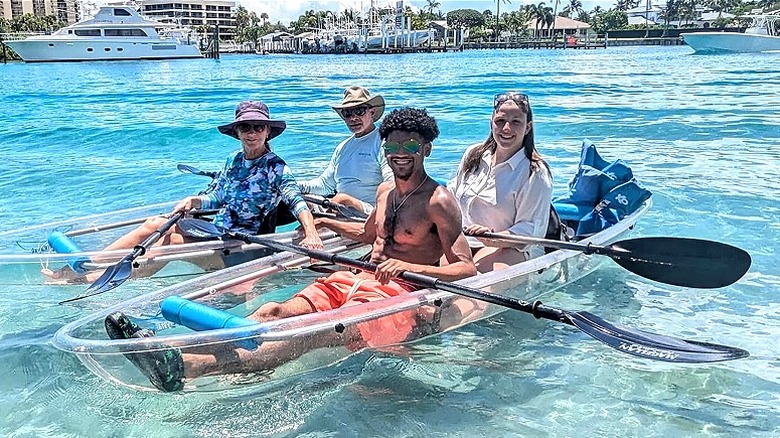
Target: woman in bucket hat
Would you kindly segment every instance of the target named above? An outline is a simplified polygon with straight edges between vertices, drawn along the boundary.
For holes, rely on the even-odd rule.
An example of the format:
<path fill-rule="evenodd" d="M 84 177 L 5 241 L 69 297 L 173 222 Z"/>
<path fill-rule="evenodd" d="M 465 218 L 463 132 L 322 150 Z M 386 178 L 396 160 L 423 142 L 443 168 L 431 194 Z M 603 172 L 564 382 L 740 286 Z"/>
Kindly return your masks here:
<path fill-rule="evenodd" d="M 331 107 L 337 112 L 353 135 L 342 142 L 337 146 L 327 166 L 318 177 L 300 183 L 302 192 L 325 196 L 333 196 L 332 202 L 351 207 L 363 212 L 367 215 L 373 210 L 376 197 L 376 190 L 381 182 L 392 180 L 393 174 L 381 149 L 381 140 L 375 124 L 382 116 L 385 106 L 384 98 L 379 95 L 372 96 L 368 90 L 359 86 L 351 86 L 346 89 L 341 103 Z"/>
<path fill-rule="evenodd" d="M 323 249 L 322 243 L 316 229 L 313 217 L 287 164 L 270 149 L 269 140 L 281 134 L 286 128 L 285 121 L 271 119 L 268 107 L 260 101 L 243 101 L 236 106 L 234 121 L 218 127 L 219 132 L 241 141 L 242 149 L 230 155 L 216 182 L 214 190 L 205 195 L 186 197 L 174 207 L 172 214 L 179 212 L 189 213 L 191 209 L 219 209 L 213 220 L 214 224 L 227 231 L 255 234 L 274 232 L 277 208 L 283 201 L 303 225 L 304 237 L 300 245 L 313 249 Z M 133 248 L 159 229 L 166 219 L 159 217 L 148 220 L 142 225 L 108 246 L 105 250 L 126 249 Z M 157 245 L 178 244 L 194 240 L 187 236 L 174 224 L 157 240 Z M 43 274 L 55 279 L 74 280 L 79 276 L 68 267 L 59 271 L 43 270 Z M 224 262 L 220 259 L 201 261 L 205 268 L 218 268 Z M 160 263 L 144 271 L 144 275 L 150 275 L 163 267 Z M 101 275 L 99 271 L 89 273 L 84 279 L 89 282 Z"/>

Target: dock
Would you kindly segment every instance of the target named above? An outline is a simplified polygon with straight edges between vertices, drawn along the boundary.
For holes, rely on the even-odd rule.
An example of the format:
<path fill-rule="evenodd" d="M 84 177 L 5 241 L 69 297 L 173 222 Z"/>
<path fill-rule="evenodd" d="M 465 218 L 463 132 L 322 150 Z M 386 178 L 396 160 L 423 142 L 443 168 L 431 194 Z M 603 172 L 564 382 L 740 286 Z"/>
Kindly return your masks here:
<path fill-rule="evenodd" d="M 464 43 L 464 49 L 473 50 L 502 49 L 588 49 L 607 48 L 608 44 L 605 38 L 599 41 L 570 43 L 561 41 L 543 40 L 532 40 L 508 42 L 468 42 Z"/>

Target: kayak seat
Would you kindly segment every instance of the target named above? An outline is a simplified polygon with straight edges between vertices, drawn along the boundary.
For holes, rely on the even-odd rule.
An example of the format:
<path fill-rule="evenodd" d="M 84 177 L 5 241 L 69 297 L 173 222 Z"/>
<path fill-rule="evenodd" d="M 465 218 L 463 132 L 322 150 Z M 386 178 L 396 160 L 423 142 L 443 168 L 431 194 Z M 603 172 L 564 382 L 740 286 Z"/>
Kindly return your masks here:
<path fill-rule="evenodd" d="M 289 208 L 285 202 L 280 202 L 275 209 L 274 209 L 266 215 L 258 230 L 258 234 L 270 234 L 276 232 L 276 228 L 281 226 L 290 224 L 297 221 L 297 219 Z"/>

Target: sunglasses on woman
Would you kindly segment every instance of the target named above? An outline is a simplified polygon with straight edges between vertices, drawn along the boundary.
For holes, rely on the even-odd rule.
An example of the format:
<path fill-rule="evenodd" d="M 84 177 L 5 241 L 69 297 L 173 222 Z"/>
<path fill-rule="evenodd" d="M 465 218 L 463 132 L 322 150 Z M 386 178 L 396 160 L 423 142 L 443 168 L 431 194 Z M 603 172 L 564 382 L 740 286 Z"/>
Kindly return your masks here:
<path fill-rule="evenodd" d="M 529 104 L 529 99 L 528 95 L 522 93 L 516 92 L 506 92 L 494 95 L 494 110 L 504 103 L 510 100 L 514 102 L 519 105 L 522 104 Z"/>
<path fill-rule="evenodd" d="M 359 107 L 355 108 L 341 109 L 341 115 L 345 118 L 349 118 L 355 116 L 361 117 L 366 114 L 369 108 L 367 107 Z"/>
<path fill-rule="evenodd" d="M 235 129 L 242 133 L 246 133 L 251 131 L 260 132 L 264 131 L 266 125 L 262 124 L 241 123 L 241 124 L 236 125 Z"/>
<path fill-rule="evenodd" d="M 419 153 L 421 147 L 421 143 L 414 139 L 410 139 L 401 143 L 395 142 L 384 142 L 382 146 L 385 154 L 398 154 L 403 150 L 410 154 L 415 154 Z"/>

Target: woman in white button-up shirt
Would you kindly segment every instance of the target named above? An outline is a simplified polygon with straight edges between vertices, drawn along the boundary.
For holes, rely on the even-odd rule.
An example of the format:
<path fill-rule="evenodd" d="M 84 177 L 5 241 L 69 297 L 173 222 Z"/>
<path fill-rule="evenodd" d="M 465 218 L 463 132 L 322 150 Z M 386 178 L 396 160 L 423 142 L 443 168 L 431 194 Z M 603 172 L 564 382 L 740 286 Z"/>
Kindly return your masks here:
<path fill-rule="evenodd" d="M 541 237 L 546 233 L 550 211 L 552 191 L 552 177 L 549 167 L 536 150 L 534 142 L 532 112 L 527 95 L 510 92 L 496 95 L 494 101 L 494 109 L 491 120 L 491 133 L 485 142 L 470 146 L 465 152 L 460 164 L 457 176 L 447 185 L 461 206 L 465 235 L 477 235 L 484 232 Z M 523 261 L 542 252 L 541 248 L 522 247 L 510 242 L 470 237 L 469 242 L 475 252 L 474 261 L 480 272 L 487 272 L 509 266 Z"/>

